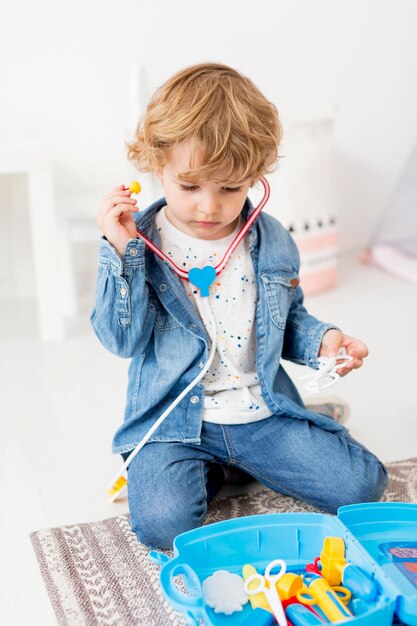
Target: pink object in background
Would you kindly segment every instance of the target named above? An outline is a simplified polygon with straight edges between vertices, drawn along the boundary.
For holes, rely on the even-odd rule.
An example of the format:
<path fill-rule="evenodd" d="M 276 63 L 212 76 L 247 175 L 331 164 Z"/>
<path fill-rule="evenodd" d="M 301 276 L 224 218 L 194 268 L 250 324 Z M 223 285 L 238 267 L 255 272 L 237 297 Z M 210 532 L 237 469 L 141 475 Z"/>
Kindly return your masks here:
<path fill-rule="evenodd" d="M 362 260 L 370 262 L 391 274 L 407 281 L 417 287 L 417 152 L 417 144 L 403 170 L 391 199 L 384 213 L 381 217 L 369 248 L 362 254 Z"/>
<path fill-rule="evenodd" d="M 337 284 L 338 278 L 337 267 L 338 261 L 339 239 L 338 228 L 334 225 L 330 225 L 305 235 L 301 235 L 295 238 L 300 254 L 301 259 L 300 282 L 304 292 L 307 295 L 322 291 L 333 287 Z"/>
<path fill-rule="evenodd" d="M 403 252 L 399 249 L 392 246 L 380 244 L 376 244 L 362 254 L 361 259 L 364 262 L 372 263 L 394 276 L 400 278 L 417 286 L 417 257 Z"/>

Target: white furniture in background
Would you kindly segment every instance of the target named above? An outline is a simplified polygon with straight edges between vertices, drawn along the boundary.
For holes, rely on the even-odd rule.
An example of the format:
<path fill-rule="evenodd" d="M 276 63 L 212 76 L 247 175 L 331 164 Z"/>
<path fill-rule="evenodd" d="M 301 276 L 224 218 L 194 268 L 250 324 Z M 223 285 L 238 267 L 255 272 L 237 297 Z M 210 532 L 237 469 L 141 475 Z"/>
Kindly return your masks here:
<path fill-rule="evenodd" d="M 72 197 L 61 195 L 57 206 L 54 190 L 51 161 L 41 141 L 32 140 L 20 135 L 0 135 L 0 186 L 2 176 L 26 175 L 27 179 L 27 194 L 28 220 L 33 251 L 33 264 L 35 279 L 35 288 L 41 339 L 48 341 L 64 339 L 64 317 L 74 317 L 78 312 L 75 263 L 73 250 L 74 244 L 99 240 L 100 233 L 96 225 L 95 220 L 100 198 L 110 190 L 104 189 L 95 195 L 77 195 L 76 189 Z M 131 104 L 131 135 L 133 135 L 140 116 L 145 109 L 149 95 L 148 78 L 144 67 L 136 65 L 131 68 L 126 92 Z M 139 207 L 143 209 L 161 195 L 151 175 L 138 173 L 133 176 L 141 181 L 143 191 L 138 198 Z M 119 183 L 128 184 L 132 181 L 126 180 Z M 25 291 L 23 282 L 20 291 Z M 19 281 L 19 277 L 15 275 L 14 280 Z M 1 207 L 0 209 L 0 229 L 1 225 Z"/>
<path fill-rule="evenodd" d="M 2 177 L 20 174 L 24 174 L 27 178 L 27 203 L 29 211 L 29 220 L 33 254 L 33 260 L 38 316 L 41 336 L 44 341 L 61 340 L 64 336 L 64 323 L 60 289 L 61 274 L 58 220 L 57 221 L 51 166 L 48 156 L 40 145 L 20 138 L 8 137 L 0 137 L 0 185 Z"/>

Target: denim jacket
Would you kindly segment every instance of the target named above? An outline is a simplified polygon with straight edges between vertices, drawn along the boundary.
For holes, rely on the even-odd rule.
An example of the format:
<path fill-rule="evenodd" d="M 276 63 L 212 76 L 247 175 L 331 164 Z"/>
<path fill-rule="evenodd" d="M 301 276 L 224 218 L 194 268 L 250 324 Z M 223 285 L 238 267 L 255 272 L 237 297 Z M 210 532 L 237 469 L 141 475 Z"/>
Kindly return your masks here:
<path fill-rule="evenodd" d="M 102 236 L 99 254 L 99 267 L 96 290 L 96 302 L 90 318 L 95 332 L 104 347 L 118 356 L 131 359 L 128 378 L 127 403 L 123 423 L 114 436 L 113 453 L 119 453 L 131 451 L 158 418 L 198 374 L 208 359 L 208 337 L 202 321 L 186 294 L 180 279 L 168 263 L 156 256 L 140 238 L 129 240 L 122 258 L 108 241 Z M 303 305 L 303 294 L 299 284 L 299 256 L 297 248 L 288 231 L 272 215 L 262 212 L 245 236 L 250 238 L 250 252 L 257 280 L 258 297 L 256 308 L 257 370 L 264 401 L 273 414 L 309 420 L 325 430 L 336 432 L 346 429 L 330 418 L 306 409 L 296 388 L 282 366 L 281 359 L 318 368 L 317 358 L 324 332 L 336 326 L 319 321 L 308 313 Z M 204 387 L 201 379 L 172 411 L 151 437 L 151 441 L 200 443 L 201 419 L 204 396 Z M 154 216 L 167 202 L 162 198 L 134 217 L 139 230 L 160 247 L 161 243 Z M 254 209 L 248 198 L 242 210 L 243 217 L 247 219 Z"/>

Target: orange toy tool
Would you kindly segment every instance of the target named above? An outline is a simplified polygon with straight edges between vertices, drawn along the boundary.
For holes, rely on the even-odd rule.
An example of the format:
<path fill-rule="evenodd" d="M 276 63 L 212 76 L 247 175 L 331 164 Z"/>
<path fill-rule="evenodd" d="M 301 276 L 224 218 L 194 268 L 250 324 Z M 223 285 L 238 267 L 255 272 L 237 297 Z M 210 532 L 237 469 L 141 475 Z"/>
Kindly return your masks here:
<path fill-rule="evenodd" d="M 281 601 L 287 600 L 292 597 L 296 596 L 297 592 L 303 588 L 303 581 L 301 576 L 291 572 L 286 572 L 276 583 L 276 587 L 280 597 Z"/>

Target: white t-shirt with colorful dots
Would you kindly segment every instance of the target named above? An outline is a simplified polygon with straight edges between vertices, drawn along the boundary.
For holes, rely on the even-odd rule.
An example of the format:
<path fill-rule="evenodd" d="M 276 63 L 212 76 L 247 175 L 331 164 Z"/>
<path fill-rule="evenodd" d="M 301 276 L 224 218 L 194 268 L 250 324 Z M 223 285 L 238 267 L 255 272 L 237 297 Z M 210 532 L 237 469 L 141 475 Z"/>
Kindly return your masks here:
<path fill-rule="evenodd" d="M 257 295 L 257 287 L 255 274 L 249 250 L 249 237 L 244 237 L 230 258 L 222 272 L 216 278 L 210 288 L 209 302 L 216 322 L 217 332 L 216 352 L 211 366 L 202 379 L 205 391 L 203 414 L 203 421 L 224 424 L 241 424 L 260 420 L 272 415 L 262 398 L 256 367 L 256 329 L 255 318 Z M 218 240 L 203 240 L 186 234 L 178 229 L 167 220 L 164 206 L 156 215 L 156 223 L 161 239 L 161 248 L 178 266 L 187 270 L 196 267 L 202 268 L 207 265 L 217 265 L 243 225 L 242 216 L 233 234 Z M 183 284 L 185 291 L 199 314 L 206 328 L 210 329 L 210 322 L 206 317 L 201 298 L 195 285 L 184 279 Z"/>

